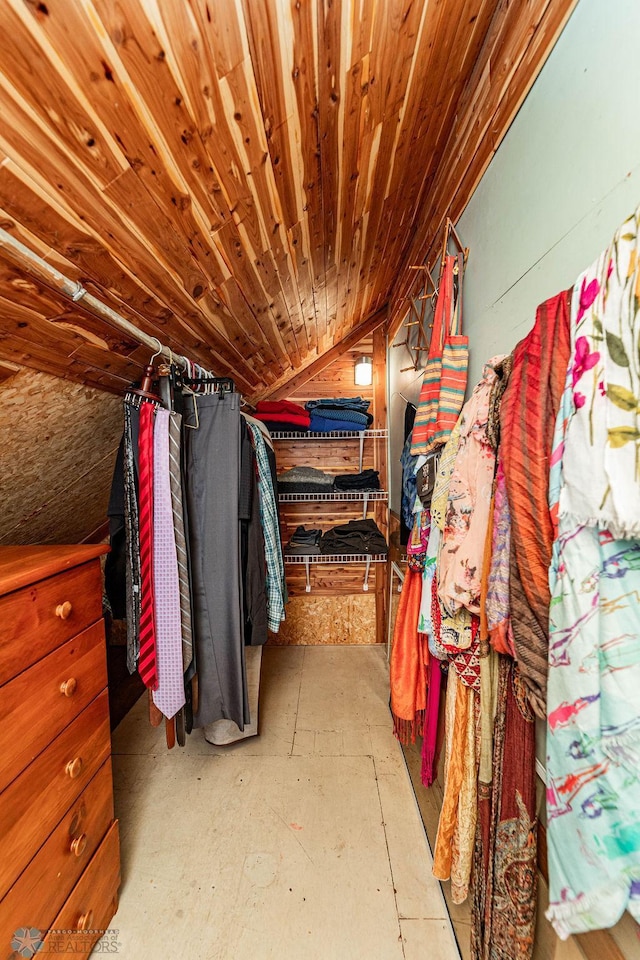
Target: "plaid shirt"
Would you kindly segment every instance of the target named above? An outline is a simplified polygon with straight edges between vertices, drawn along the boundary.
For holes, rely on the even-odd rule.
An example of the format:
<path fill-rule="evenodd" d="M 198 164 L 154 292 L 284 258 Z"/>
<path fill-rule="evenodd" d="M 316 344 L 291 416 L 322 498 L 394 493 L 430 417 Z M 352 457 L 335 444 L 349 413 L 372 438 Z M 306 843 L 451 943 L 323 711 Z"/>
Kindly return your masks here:
<path fill-rule="evenodd" d="M 284 565 L 279 530 L 277 506 L 264 438 L 259 428 L 247 420 L 247 425 L 251 431 L 258 469 L 258 483 L 261 521 L 264 535 L 266 564 L 266 583 L 268 627 L 273 632 L 278 633 L 281 621 L 285 619 L 284 605 L 285 599 L 285 584 Z"/>

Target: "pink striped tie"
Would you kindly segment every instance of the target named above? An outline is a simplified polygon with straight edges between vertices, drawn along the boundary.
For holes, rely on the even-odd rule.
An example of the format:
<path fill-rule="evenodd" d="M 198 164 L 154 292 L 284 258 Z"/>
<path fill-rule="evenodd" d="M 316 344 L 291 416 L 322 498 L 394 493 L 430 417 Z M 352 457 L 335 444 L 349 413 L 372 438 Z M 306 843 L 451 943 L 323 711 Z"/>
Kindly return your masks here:
<path fill-rule="evenodd" d="M 169 410 L 159 409 L 155 412 L 153 486 L 154 491 L 153 550 L 154 592 L 156 608 L 156 653 L 158 688 L 153 694 L 154 703 L 168 719 L 172 718 L 185 703 L 182 643 L 182 629 L 178 567 L 170 478 L 169 439 Z"/>
<path fill-rule="evenodd" d="M 139 524 L 141 587 L 141 605 L 138 671 L 145 685 L 152 689 L 157 689 L 158 685 L 156 662 L 156 634 L 153 568 L 153 439 L 155 408 L 151 403 L 142 403 L 140 410 L 139 427 Z"/>

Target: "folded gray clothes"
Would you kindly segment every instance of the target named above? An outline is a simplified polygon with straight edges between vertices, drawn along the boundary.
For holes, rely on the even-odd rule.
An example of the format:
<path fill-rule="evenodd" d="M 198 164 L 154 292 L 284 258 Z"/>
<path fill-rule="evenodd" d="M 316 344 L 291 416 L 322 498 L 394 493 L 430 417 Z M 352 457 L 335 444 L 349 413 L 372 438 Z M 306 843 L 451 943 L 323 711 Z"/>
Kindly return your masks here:
<path fill-rule="evenodd" d="M 320 542 L 322 535 L 322 529 L 312 528 L 308 529 L 301 525 L 297 527 L 285 548 L 285 554 L 290 555 L 316 555 L 320 553 Z"/>
<path fill-rule="evenodd" d="M 283 493 L 327 493 L 332 491 L 334 483 L 334 476 L 312 467 L 296 466 L 285 472 L 278 477 L 278 492 Z"/>

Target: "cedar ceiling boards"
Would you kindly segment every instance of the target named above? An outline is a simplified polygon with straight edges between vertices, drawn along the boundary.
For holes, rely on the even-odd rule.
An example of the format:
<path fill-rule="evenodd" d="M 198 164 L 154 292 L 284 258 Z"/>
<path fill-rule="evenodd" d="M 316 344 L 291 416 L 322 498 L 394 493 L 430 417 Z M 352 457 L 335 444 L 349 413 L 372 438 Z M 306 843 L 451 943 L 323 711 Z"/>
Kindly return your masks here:
<path fill-rule="evenodd" d="M 460 212 L 577 0 L 108 0 L 4 0 L 0 5 L 0 225 L 146 332 L 221 374 L 233 374 L 240 389 L 250 396 L 284 395 L 292 377 L 299 386 L 304 372 L 346 338 L 350 344 L 388 319 L 398 322 L 412 279 L 408 266 L 423 259 L 447 210 Z M 116 392 L 137 375 L 149 351 L 25 274 L 4 254 L 0 264 L 0 360 Z"/>

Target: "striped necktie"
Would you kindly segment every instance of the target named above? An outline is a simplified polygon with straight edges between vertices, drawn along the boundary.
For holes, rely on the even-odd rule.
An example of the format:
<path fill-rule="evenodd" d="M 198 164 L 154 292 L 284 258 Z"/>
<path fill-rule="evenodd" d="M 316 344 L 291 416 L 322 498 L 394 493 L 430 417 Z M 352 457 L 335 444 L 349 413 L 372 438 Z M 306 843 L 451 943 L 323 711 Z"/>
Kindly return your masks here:
<path fill-rule="evenodd" d="M 170 481 L 179 581 L 183 663 L 183 671 L 186 673 L 192 662 L 193 656 L 190 587 L 182 495 L 181 472 L 181 415 L 171 411 L 169 423 L 169 461 Z"/>
<path fill-rule="evenodd" d="M 170 412 L 165 409 L 157 409 L 154 436 L 153 487 L 153 555 L 154 589 L 156 612 L 156 649 L 158 688 L 153 694 L 154 703 L 168 719 L 172 718 L 185 703 L 179 578 L 170 481 L 169 432 Z"/>
<path fill-rule="evenodd" d="M 153 568 L 153 441 L 155 407 L 152 403 L 142 403 L 140 410 L 139 425 L 139 522 L 141 590 L 140 634 L 138 672 L 146 686 L 152 689 L 157 689 L 158 683 L 156 663 L 156 634 Z"/>

